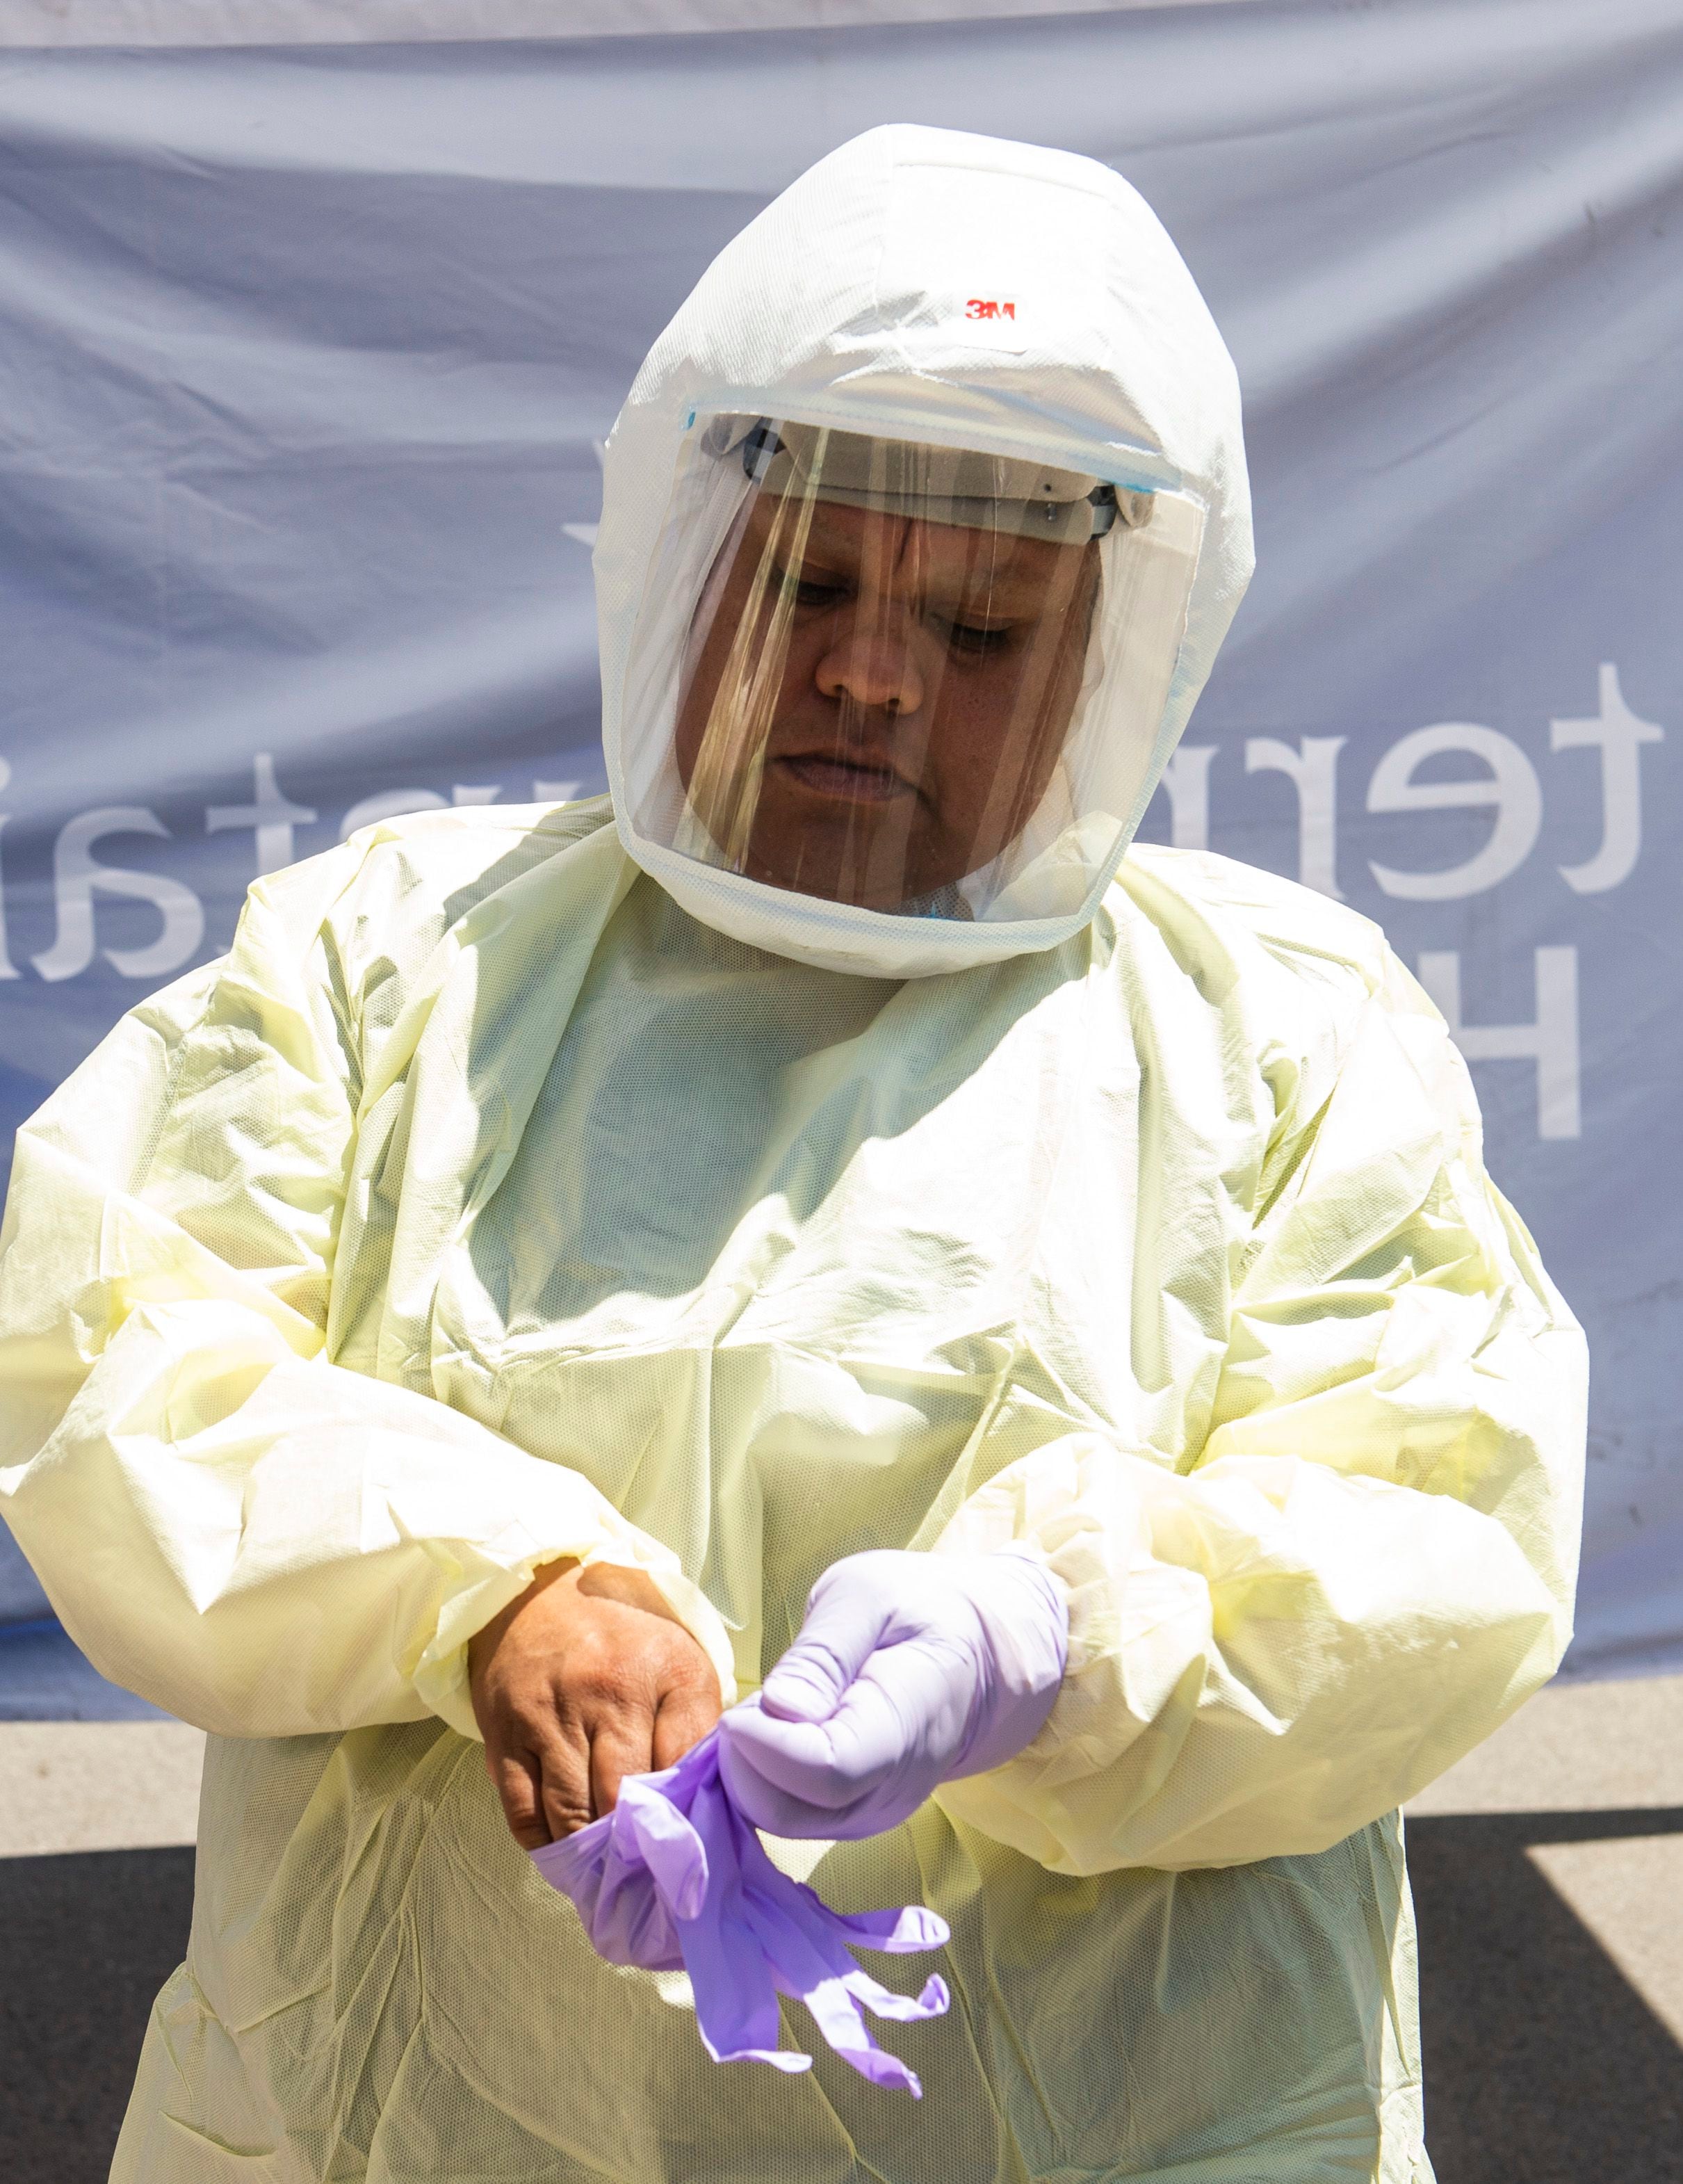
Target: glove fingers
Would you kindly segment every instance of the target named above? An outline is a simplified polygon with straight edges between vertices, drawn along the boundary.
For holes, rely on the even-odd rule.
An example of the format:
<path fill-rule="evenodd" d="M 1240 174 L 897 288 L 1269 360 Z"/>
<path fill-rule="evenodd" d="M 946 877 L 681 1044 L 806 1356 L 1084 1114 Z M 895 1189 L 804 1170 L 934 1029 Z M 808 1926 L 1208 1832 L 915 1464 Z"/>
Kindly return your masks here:
<path fill-rule="evenodd" d="M 875 1654 L 820 1730 L 828 1745 L 831 1803 L 838 1803 L 874 1789 L 908 1769 L 921 1774 L 948 1740 L 953 1713 L 950 1668 L 922 1644 L 908 1643 Z"/>
<path fill-rule="evenodd" d="M 759 1696 L 764 1713 L 775 1719 L 803 1724 L 826 1721 L 878 1645 L 892 1615 L 888 1602 L 821 1583 L 815 1588 L 800 1633 L 766 1678 Z"/>
<path fill-rule="evenodd" d="M 721 1764 L 730 1795 L 755 1823 L 780 1835 L 850 1836 L 891 1826 L 916 1809 L 942 1777 L 947 1762 L 963 1741 L 965 1716 L 955 1691 L 954 1665 L 946 1649 L 909 1643 L 888 1647 L 873 1657 L 828 1721 L 819 1724 L 778 1721 L 751 1705 L 731 1711 L 721 1724 Z"/>
<path fill-rule="evenodd" d="M 721 1774 L 734 1806 L 752 1825 L 778 1836 L 792 1839 L 808 1837 L 833 1838 L 839 1833 L 830 1814 L 777 1788 L 739 1757 L 735 1747 L 722 1738 L 719 1748 Z"/>
<path fill-rule="evenodd" d="M 775 1827 L 778 1823 L 764 1816 L 768 1792 L 780 1808 L 791 1806 L 810 1808 L 823 1804 L 822 1787 L 834 1774 L 833 1757 L 823 1725 L 774 1720 L 753 1704 L 725 1714 L 720 1726 L 721 1772 L 735 1801 L 758 1825 Z"/>
<path fill-rule="evenodd" d="M 760 1710 L 743 1709 L 740 1720 L 731 1716 L 727 1743 L 758 1775 L 786 1794 L 819 1807 L 839 1808 L 878 1785 L 900 1759 L 905 1748 L 904 1718 L 878 1684 L 864 1679 L 852 1685 L 830 1719 L 821 1724 L 775 1719 Z"/>

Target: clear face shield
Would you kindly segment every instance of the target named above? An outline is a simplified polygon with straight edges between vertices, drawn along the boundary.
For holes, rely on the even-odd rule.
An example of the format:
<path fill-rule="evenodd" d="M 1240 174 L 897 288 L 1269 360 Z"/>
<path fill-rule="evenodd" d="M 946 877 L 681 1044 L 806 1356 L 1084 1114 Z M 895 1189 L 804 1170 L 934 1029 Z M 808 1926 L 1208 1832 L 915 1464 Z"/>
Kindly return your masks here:
<path fill-rule="evenodd" d="M 984 920 L 1069 917 L 1114 866 L 1148 778 L 1180 644 L 1203 525 L 1197 503 L 1027 459 L 884 438 L 765 416 L 698 417 L 686 439 L 668 521 L 638 624 L 625 695 L 625 797 L 639 835 L 697 864 L 822 901 L 902 917 Z"/>

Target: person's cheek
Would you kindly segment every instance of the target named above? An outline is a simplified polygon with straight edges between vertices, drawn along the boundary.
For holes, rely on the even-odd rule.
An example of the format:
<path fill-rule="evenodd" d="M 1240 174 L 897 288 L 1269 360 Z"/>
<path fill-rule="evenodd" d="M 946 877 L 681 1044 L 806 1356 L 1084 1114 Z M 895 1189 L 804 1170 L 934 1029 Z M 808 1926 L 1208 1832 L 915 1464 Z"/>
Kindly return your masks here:
<path fill-rule="evenodd" d="M 990 844 L 989 806 L 997 800 L 1005 735 L 1008 723 L 1010 692 L 1000 687 L 997 675 L 955 664 L 946 672 L 925 755 L 925 773 L 929 787 L 925 804 L 934 861 L 941 867 L 923 891 L 954 882 L 990 859 L 1000 845 Z"/>
<path fill-rule="evenodd" d="M 779 730 L 808 725 L 815 716 L 828 720 L 835 711 L 833 702 L 825 697 L 820 686 L 820 673 L 825 661 L 835 648 L 838 617 L 831 611 L 794 615 L 789 626 L 769 744 L 773 750 L 779 747 Z"/>

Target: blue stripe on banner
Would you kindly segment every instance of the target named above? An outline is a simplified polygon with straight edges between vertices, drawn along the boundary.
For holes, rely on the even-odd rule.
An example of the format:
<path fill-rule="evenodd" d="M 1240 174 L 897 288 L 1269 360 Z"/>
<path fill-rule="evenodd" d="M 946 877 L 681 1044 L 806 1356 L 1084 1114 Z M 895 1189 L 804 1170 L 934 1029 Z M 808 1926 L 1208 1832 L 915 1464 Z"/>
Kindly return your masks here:
<path fill-rule="evenodd" d="M 0 1721 L 65 1720 L 105 1721 L 168 1719 L 158 1708 L 101 1677 L 54 1618 L 0 1625 Z"/>

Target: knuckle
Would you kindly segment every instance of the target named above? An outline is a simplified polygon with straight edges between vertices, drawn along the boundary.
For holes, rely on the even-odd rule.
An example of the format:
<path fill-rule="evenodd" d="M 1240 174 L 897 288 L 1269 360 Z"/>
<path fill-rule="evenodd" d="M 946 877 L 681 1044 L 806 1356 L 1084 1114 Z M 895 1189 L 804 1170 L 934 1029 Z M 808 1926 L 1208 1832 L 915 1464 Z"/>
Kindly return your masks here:
<path fill-rule="evenodd" d="M 624 1649 L 614 1645 L 606 1634 L 593 1630 L 569 1648 L 563 1668 L 563 1679 L 569 1690 L 581 1692 L 603 1692 L 612 1691 L 623 1680 L 627 1668 Z"/>
<path fill-rule="evenodd" d="M 662 1646 L 658 1658 L 658 1664 L 664 1680 L 670 1686 L 699 1685 L 714 1678 L 711 1665 L 692 1643 L 669 1641 Z"/>
<path fill-rule="evenodd" d="M 548 1824 L 548 1835 L 558 1841 L 591 1824 L 592 1814 L 589 1802 L 569 1791 L 564 1796 L 546 1795 L 545 1817 Z"/>
<path fill-rule="evenodd" d="M 553 1739 L 558 1713 L 553 1694 L 535 1691 L 524 1695 L 519 1702 L 504 1708 L 497 1724 L 498 1749 L 501 1753 L 529 1752 Z"/>
<path fill-rule="evenodd" d="M 675 1676 L 702 1682 L 717 1681 L 716 1674 L 708 1654 L 692 1633 L 680 1625 L 667 1625 L 663 1636 L 663 1654 Z"/>
<path fill-rule="evenodd" d="M 675 1677 L 668 1685 L 664 1702 L 686 1717 L 714 1719 L 722 1712 L 719 1689 L 716 1677 L 709 1669 L 704 1675 L 689 1672 Z"/>
<path fill-rule="evenodd" d="M 525 1832 L 536 1830 L 541 1840 L 544 1833 L 543 1818 L 529 1784 L 506 1784 L 499 1785 L 498 1794 L 505 1820 L 511 1831 L 519 1838 Z"/>

